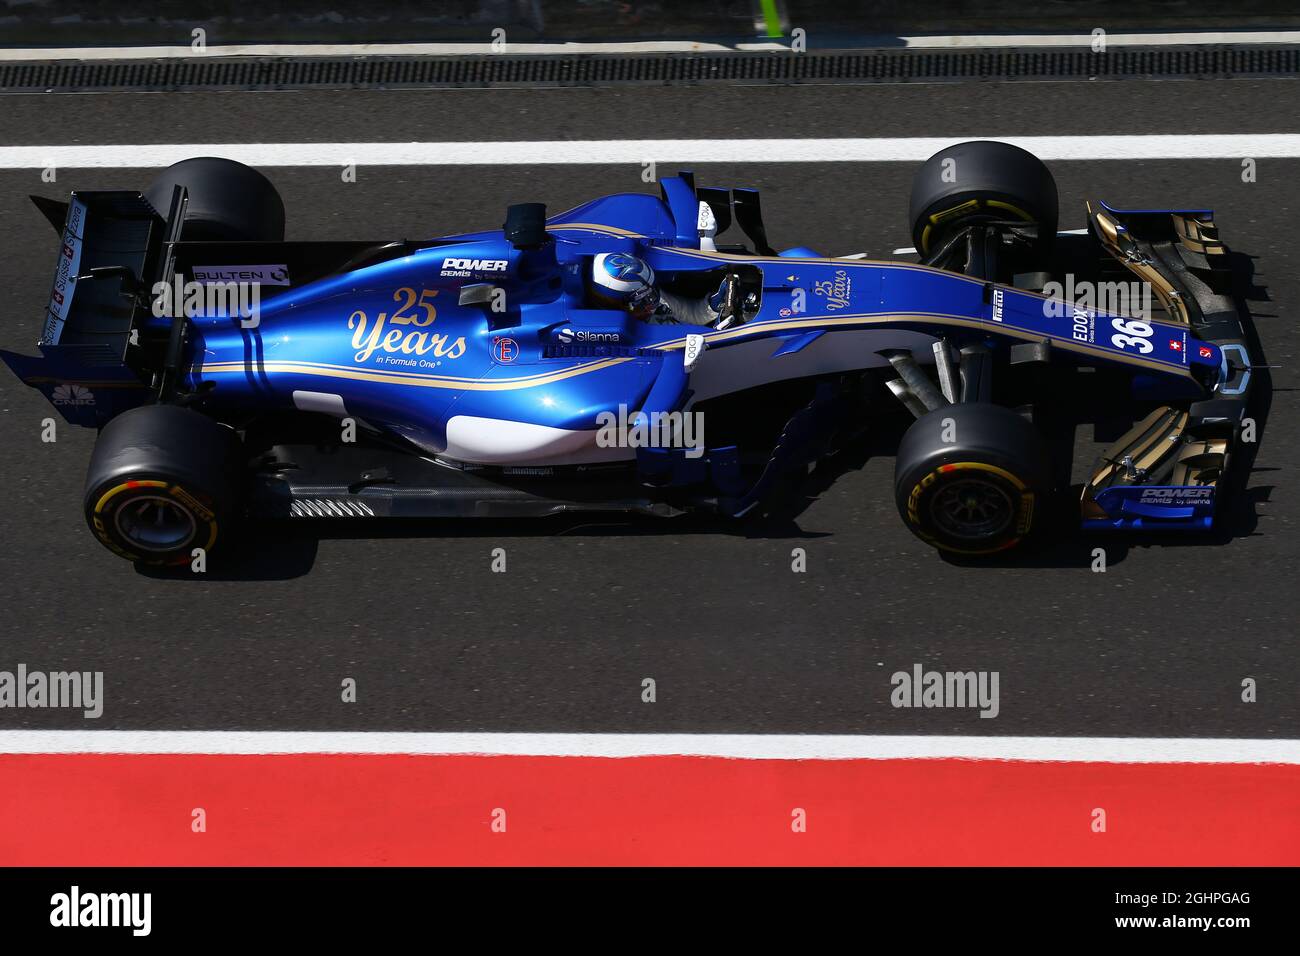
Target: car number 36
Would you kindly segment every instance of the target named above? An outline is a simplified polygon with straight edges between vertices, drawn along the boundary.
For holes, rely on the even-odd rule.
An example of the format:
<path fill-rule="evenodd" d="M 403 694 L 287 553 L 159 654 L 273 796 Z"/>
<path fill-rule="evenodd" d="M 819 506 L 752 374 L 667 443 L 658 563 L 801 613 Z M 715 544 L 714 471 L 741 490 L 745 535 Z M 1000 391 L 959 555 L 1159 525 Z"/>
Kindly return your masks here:
<path fill-rule="evenodd" d="M 1150 353 L 1153 349 L 1153 344 L 1149 340 L 1153 333 L 1153 329 L 1150 324 L 1139 321 L 1126 321 L 1120 318 L 1114 318 L 1111 325 L 1117 330 L 1117 334 L 1112 335 L 1111 341 L 1114 347 L 1126 350 L 1134 350 L 1143 354 Z"/>

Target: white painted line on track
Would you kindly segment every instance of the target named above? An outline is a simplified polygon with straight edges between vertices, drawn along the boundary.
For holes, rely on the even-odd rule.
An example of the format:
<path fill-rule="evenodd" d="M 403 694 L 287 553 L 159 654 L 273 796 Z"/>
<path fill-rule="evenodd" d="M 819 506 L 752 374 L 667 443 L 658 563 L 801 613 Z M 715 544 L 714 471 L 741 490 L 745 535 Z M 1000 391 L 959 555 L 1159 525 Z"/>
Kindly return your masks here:
<path fill-rule="evenodd" d="M 1132 46 L 1214 45 L 1224 44 L 1249 45 L 1292 43 L 1300 42 L 1300 31 L 1292 30 L 1272 31 L 1201 31 L 1158 33 L 1105 33 L 1106 48 Z M 1001 34 L 969 36 L 963 35 L 920 35 L 899 37 L 907 48 L 988 48 L 1011 47 L 1091 47 L 1094 40 L 1090 30 L 1069 34 Z"/>
<path fill-rule="evenodd" d="M 0 754 L 301 754 L 500 755 L 615 758 L 674 755 L 744 759 L 794 760 L 901 759 L 950 759 L 1114 763 L 1151 763 L 1300 764 L 1300 740 L 1193 738 L 806 735 L 483 733 L 155 731 L 68 731 L 0 730 Z"/>
<path fill-rule="evenodd" d="M 494 49 L 491 42 L 410 42 L 339 44 L 245 44 L 209 46 L 200 55 L 187 45 L 118 47 L 0 48 L 0 61 L 201 59 L 243 57 L 471 56 L 496 55 L 527 56 L 589 54 L 627 54 L 789 51 L 787 41 L 763 40 L 730 43 L 680 39 L 613 42 L 508 43 L 503 49 Z M 1089 47 L 1095 42 L 1090 30 L 1069 34 L 908 35 L 874 34 L 843 38 L 844 47 L 813 48 L 810 52 L 850 52 L 881 49 L 941 49 L 1045 47 Z M 1300 30 L 1269 31 L 1200 31 L 1165 33 L 1106 33 L 1106 48 L 1130 46 L 1209 45 L 1249 45 L 1300 43 Z"/>
<path fill-rule="evenodd" d="M 720 42 L 664 41 L 585 43 L 511 43 L 501 50 L 495 50 L 490 42 L 468 43 L 271 44 L 256 44 L 212 46 L 199 55 L 188 46 L 169 46 L 0 49 L 0 61 L 88 60 L 97 61 L 150 59 L 202 59 L 240 57 L 291 57 L 432 56 L 507 55 L 512 56 L 592 54 L 731 52 L 741 49 L 788 49 L 782 44 L 774 43 L 731 46 Z"/>
<path fill-rule="evenodd" d="M 1019 145 L 1047 161 L 1092 160 L 1129 160 L 1260 159 L 1300 157 L 1300 134 L 1237 133 L 1233 134 L 1194 134 L 1031 136 L 976 135 L 959 137 L 802 139 L 682 139 L 567 141 L 350 143 L 218 143 L 0 146 L 0 168 L 129 168 L 162 167 L 193 156 L 221 156 L 256 166 L 365 166 L 603 164 L 639 164 L 647 161 L 736 163 L 920 162 L 945 147 L 964 140 L 988 138 Z"/>

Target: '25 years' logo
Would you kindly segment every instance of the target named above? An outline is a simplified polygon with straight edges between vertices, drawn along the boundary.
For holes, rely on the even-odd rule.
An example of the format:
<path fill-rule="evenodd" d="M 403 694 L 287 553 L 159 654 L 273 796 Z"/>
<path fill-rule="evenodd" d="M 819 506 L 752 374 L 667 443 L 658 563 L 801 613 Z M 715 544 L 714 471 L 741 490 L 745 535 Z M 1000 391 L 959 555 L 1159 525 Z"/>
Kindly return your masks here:
<path fill-rule="evenodd" d="M 816 281 L 813 285 L 813 290 L 815 294 L 826 298 L 826 305 L 829 310 L 834 311 L 842 310 L 849 305 L 852 281 L 846 270 L 839 269 L 834 272 L 833 279 Z"/>
<path fill-rule="evenodd" d="M 358 350 L 353 358 L 358 362 L 367 361 L 375 351 L 423 356 L 431 352 L 437 357 L 452 359 L 460 358 L 466 352 L 466 341 L 462 335 L 450 341 L 447 335 L 425 330 L 435 322 L 436 310 L 431 300 L 438 294 L 437 290 L 423 289 L 418 295 L 412 287 L 402 287 L 394 291 L 392 299 L 400 305 L 390 314 L 380 312 L 371 325 L 365 312 L 358 310 L 353 312 L 348 321 L 348 328 L 354 330 L 352 345 Z"/>

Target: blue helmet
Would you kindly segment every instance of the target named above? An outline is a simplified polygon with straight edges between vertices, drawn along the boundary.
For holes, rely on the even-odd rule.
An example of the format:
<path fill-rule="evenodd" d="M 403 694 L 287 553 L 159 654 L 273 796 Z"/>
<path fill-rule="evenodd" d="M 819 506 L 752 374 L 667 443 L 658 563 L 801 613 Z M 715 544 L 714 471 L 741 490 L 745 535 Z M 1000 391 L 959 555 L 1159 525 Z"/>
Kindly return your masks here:
<path fill-rule="evenodd" d="M 595 256 L 593 261 L 591 288 L 593 297 L 602 304 L 625 310 L 635 315 L 644 316 L 654 312 L 659 303 L 659 296 L 654 284 L 654 272 L 644 260 L 628 253 L 603 253 Z"/>

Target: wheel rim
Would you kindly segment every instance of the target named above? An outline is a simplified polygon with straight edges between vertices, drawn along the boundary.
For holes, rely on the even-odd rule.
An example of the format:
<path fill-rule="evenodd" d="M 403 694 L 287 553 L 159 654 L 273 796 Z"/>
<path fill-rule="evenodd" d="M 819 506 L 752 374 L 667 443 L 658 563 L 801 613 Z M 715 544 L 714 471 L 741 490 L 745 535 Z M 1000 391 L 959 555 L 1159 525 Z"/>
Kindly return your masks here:
<path fill-rule="evenodd" d="M 123 505 L 115 515 L 115 525 L 120 535 L 134 546 L 150 552 L 165 552 L 174 550 L 192 539 L 196 530 L 196 523 L 192 514 L 171 498 L 155 495 L 142 495 Z"/>
<path fill-rule="evenodd" d="M 1015 516 L 1015 505 L 1010 494 L 999 484 L 980 478 L 959 478 L 946 484 L 935 494 L 931 508 L 934 524 L 947 535 L 967 541 L 981 540 L 996 536 L 1010 526 Z"/>

